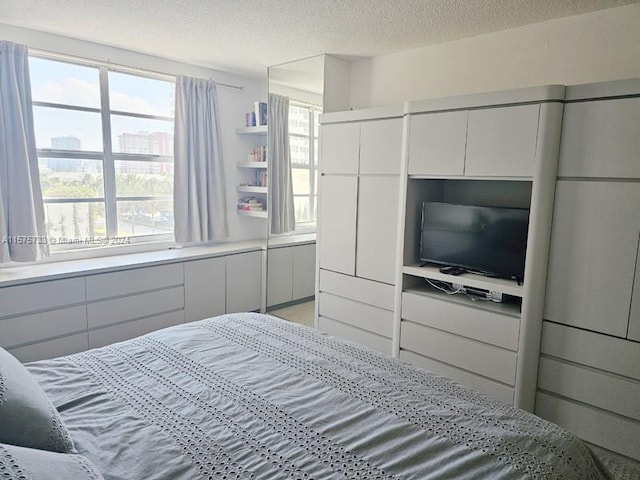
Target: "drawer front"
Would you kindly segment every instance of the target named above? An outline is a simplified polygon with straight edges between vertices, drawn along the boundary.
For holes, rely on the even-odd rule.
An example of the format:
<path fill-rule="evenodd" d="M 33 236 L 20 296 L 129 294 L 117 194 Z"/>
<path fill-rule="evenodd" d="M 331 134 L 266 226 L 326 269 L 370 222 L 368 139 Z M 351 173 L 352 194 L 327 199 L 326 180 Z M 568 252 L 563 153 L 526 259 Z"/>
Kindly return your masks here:
<path fill-rule="evenodd" d="M 319 315 L 331 318 L 356 327 L 391 338 L 393 329 L 393 313 L 389 311 L 344 298 L 325 293 L 321 293 L 319 299 Z"/>
<path fill-rule="evenodd" d="M 427 327 L 412 322 L 402 321 L 401 328 L 400 348 L 411 351 L 489 378 L 511 386 L 515 385 L 516 360 L 517 356 L 514 352 Z"/>
<path fill-rule="evenodd" d="M 183 284 L 183 267 L 182 263 L 171 264 L 151 267 L 87 276 L 86 280 L 87 300 L 91 301 L 124 295 L 128 295 L 140 292 L 164 288 Z"/>
<path fill-rule="evenodd" d="M 75 332 L 86 331 L 87 325 L 86 306 L 76 306 L 52 311 L 0 320 L 0 346 L 5 348 L 26 343 L 38 341 Z"/>
<path fill-rule="evenodd" d="M 333 336 L 355 342 L 377 351 L 387 354 L 391 354 L 392 347 L 392 343 L 391 339 L 360 329 L 326 317 L 319 316 L 318 323 L 318 329 Z"/>
<path fill-rule="evenodd" d="M 438 299 L 423 295 L 411 293 L 402 293 L 402 318 L 407 319 L 420 324 L 505 348 L 516 352 L 518 345 L 519 323 L 518 318 L 456 304 L 449 301 Z"/>
<path fill-rule="evenodd" d="M 390 285 L 346 275 L 320 269 L 320 291 L 334 294 L 340 296 L 350 298 L 357 301 L 389 310 L 394 310 L 394 287 Z"/>
<path fill-rule="evenodd" d="M 446 377 L 460 384 L 477 390 L 491 396 L 496 399 L 509 404 L 513 404 L 514 396 L 514 389 L 503 384 L 491 380 L 465 371 L 438 361 L 405 350 L 401 350 L 399 356 L 400 359 L 421 367 L 435 374 Z"/>
<path fill-rule="evenodd" d="M 116 342 L 127 340 L 156 330 L 183 323 L 184 321 L 184 314 L 182 310 L 161 315 L 154 316 L 137 320 L 114 326 L 90 331 L 89 334 L 89 348 L 95 348 L 107 345 Z"/>
<path fill-rule="evenodd" d="M 85 302 L 85 278 L 72 278 L 70 279 L 58 280 L 0 288 L 0 318 L 5 317 L 61 307 Z"/>
<path fill-rule="evenodd" d="M 37 343 L 7 350 L 19 360 L 24 363 L 63 356 L 87 350 L 88 346 L 88 341 L 87 332 L 81 333 L 57 339 Z"/>
<path fill-rule="evenodd" d="M 184 308 L 184 287 L 178 287 L 169 289 L 146 293 L 88 304 L 87 308 L 88 314 L 88 324 L 89 328 L 99 327 L 171 311 Z"/>
<path fill-rule="evenodd" d="M 226 261 L 223 257 L 185 262 L 184 267 L 185 311 L 186 322 L 195 321 L 225 313 L 226 293 Z"/>

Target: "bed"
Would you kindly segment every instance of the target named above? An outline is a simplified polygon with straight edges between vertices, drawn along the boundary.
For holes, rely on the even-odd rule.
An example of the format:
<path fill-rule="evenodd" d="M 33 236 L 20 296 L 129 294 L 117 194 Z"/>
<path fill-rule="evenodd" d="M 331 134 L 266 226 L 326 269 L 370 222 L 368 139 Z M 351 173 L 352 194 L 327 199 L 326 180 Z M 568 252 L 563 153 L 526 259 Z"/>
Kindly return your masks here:
<path fill-rule="evenodd" d="M 560 427 L 419 368 L 306 327 L 261 314 L 243 313 L 226 315 L 165 329 L 131 340 L 69 356 L 26 364 L 29 370 L 57 410 L 75 446 L 71 456 L 88 459 L 106 480 L 279 479 L 544 479 L 581 480 L 609 478 L 586 445 Z"/>

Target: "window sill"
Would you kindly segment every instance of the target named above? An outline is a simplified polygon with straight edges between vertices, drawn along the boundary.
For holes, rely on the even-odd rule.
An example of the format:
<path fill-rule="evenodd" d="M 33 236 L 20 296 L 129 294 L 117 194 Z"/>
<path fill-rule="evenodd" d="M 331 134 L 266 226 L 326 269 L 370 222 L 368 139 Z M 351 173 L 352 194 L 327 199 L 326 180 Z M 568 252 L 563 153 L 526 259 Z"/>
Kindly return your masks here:
<path fill-rule="evenodd" d="M 40 262 L 28 264 L 14 264 L 19 266 L 10 266 L 0 267 L 0 287 L 5 287 L 43 281 L 82 276 L 93 274 L 152 266 L 215 257 L 260 250 L 264 249 L 264 240 L 254 240 L 202 246 L 192 246 L 181 248 L 167 248 L 139 253 L 131 253 L 88 258 L 76 260 Z"/>

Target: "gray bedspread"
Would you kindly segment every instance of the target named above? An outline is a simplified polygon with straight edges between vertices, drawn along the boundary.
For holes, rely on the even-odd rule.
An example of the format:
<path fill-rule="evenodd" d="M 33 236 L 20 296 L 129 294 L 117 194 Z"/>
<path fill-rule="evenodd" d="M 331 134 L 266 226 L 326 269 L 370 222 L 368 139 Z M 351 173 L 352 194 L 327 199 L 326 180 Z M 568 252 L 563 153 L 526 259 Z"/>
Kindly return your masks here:
<path fill-rule="evenodd" d="M 28 365 L 62 415 L 79 452 L 87 456 L 109 480 L 250 479 L 521 479 L 525 478 L 575 480 L 606 478 L 586 446 L 566 431 L 546 421 L 403 362 L 298 325 L 264 315 L 247 313 L 227 315 L 166 329 L 136 339 L 66 357 L 32 363 Z"/>

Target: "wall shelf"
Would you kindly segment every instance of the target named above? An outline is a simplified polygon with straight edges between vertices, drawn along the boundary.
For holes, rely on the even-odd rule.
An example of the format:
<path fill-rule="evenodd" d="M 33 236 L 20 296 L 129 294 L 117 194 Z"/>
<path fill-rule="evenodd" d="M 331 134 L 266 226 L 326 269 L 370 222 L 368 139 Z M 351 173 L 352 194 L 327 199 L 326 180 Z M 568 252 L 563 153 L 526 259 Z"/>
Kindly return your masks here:
<path fill-rule="evenodd" d="M 240 185 L 236 187 L 236 191 L 242 193 L 257 193 L 266 194 L 267 192 L 267 187 L 265 186 L 254 186 L 244 185 Z"/>
<path fill-rule="evenodd" d="M 266 219 L 267 217 L 267 212 L 263 210 L 243 210 L 237 209 L 238 215 L 242 216 L 258 218 L 262 218 Z"/>
<path fill-rule="evenodd" d="M 458 275 L 452 275 L 441 273 L 438 266 L 422 266 L 418 264 L 403 267 L 403 273 L 409 275 L 459 284 L 466 286 L 501 292 L 502 293 L 522 298 L 524 289 L 522 285 L 518 285 L 516 281 L 505 279 L 487 277 L 471 273 L 465 273 Z"/>
<path fill-rule="evenodd" d="M 236 164 L 238 168 L 249 168 L 266 169 L 267 167 L 267 162 L 237 162 L 237 164 Z"/>
<path fill-rule="evenodd" d="M 268 130 L 266 124 L 261 126 L 247 127 L 240 127 L 236 128 L 236 133 L 242 135 L 257 135 L 262 136 L 267 135 Z"/>

